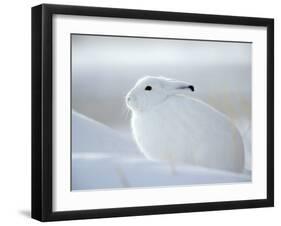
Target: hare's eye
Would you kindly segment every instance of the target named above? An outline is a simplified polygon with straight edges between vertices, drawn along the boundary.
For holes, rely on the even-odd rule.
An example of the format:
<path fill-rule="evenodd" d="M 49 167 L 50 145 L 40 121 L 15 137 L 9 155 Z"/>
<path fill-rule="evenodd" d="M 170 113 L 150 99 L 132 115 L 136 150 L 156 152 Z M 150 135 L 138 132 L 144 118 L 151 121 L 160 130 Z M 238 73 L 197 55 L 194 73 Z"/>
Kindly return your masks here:
<path fill-rule="evenodd" d="M 145 89 L 147 91 L 151 91 L 152 89 L 152 87 L 150 86 L 146 86 Z"/>

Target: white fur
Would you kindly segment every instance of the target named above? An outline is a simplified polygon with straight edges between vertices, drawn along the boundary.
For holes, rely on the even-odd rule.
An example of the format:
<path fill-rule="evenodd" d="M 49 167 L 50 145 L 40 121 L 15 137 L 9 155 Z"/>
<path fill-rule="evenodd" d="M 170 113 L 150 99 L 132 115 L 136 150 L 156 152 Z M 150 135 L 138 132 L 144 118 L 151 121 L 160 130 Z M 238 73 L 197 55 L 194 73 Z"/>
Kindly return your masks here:
<path fill-rule="evenodd" d="M 172 164 L 183 163 L 237 172 L 242 172 L 244 168 L 244 151 L 242 139 L 237 129 L 227 117 L 212 107 L 196 98 L 196 86 L 194 93 L 189 89 L 179 89 L 179 87 L 187 86 L 188 83 L 169 79 L 161 77 L 145 77 L 137 82 L 136 86 L 127 94 L 127 104 L 132 112 L 131 124 L 134 137 L 140 149 L 146 157 L 152 160 L 158 160 L 167 161 Z M 146 91 L 145 87 L 149 85 L 152 87 L 152 91 Z"/>

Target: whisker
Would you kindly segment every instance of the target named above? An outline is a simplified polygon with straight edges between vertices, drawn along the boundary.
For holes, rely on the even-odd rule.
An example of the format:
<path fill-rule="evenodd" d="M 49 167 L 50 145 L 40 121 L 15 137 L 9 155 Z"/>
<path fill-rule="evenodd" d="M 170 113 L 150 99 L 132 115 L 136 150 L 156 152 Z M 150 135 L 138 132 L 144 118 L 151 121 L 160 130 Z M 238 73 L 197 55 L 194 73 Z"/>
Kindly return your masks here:
<path fill-rule="evenodd" d="M 126 120 L 129 119 L 130 113 L 130 112 L 126 104 L 126 103 L 123 102 L 122 107 L 122 114 L 125 118 Z"/>

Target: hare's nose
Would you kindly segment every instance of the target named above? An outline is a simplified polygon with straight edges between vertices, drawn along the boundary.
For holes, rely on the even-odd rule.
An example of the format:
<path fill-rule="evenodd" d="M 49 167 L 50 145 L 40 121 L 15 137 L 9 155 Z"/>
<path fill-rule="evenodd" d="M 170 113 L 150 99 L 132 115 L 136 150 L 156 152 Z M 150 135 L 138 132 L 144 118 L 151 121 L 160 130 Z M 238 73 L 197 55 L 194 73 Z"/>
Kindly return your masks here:
<path fill-rule="evenodd" d="M 132 95 L 128 95 L 126 98 L 127 102 L 131 102 L 133 99 Z"/>
<path fill-rule="evenodd" d="M 130 96 L 126 96 L 126 101 L 129 102 L 131 101 L 131 97 Z"/>
<path fill-rule="evenodd" d="M 126 101 L 129 103 L 130 102 L 134 102 L 136 98 L 134 95 L 131 94 L 126 97 Z"/>

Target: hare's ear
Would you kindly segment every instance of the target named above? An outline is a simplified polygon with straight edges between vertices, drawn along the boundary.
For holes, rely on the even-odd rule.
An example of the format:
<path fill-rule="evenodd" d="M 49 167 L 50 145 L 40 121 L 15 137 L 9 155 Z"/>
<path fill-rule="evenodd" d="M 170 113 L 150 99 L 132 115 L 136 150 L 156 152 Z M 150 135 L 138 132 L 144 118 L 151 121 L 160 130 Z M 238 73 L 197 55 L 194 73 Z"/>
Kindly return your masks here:
<path fill-rule="evenodd" d="M 166 87 L 168 91 L 169 92 L 173 94 L 182 94 L 195 92 L 195 88 L 194 85 L 190 84 L 186 82 L 174 80 L 169 80 L 168 82 L 167 80 L 167 85 Z"/>

